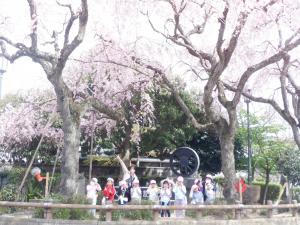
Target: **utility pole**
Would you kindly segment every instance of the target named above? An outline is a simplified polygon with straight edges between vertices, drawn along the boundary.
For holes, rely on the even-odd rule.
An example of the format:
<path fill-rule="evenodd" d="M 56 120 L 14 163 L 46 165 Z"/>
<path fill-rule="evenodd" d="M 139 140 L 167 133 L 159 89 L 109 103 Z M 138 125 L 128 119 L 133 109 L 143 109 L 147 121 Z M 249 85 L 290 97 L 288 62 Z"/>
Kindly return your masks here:
<path fill-rule="evenodd" d="M 251 144 L 250 127 L 250 123 L 249 106 L 250 102 L 251 102 L 249 98 L 245 98 L 245 102 L 247 106 L 247 142 L 248 158 L 248 184 L 252 183 L 252 172 L 251 165 L 252 157 Z M 247 92 L 250 94 L 251 89 L 247 89 Z"/>

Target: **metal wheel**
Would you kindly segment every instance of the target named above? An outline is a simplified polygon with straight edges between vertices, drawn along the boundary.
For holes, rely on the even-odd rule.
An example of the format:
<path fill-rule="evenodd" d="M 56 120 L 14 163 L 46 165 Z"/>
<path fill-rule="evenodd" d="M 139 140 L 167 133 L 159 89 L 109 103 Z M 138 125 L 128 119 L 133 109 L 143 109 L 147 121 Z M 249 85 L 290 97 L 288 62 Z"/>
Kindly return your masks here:
<path fill-rule="evenodd" d="M 170 166 L 173 172 L 177 175 L 181 176 L 185 176 L 185 177 L 193 175 L 196 171 L 198 171 L 200 164 L 200 160 L 198 154 L 192 149 L 188 147 L 180 147 L 173 152 L 170 157 Z"/>

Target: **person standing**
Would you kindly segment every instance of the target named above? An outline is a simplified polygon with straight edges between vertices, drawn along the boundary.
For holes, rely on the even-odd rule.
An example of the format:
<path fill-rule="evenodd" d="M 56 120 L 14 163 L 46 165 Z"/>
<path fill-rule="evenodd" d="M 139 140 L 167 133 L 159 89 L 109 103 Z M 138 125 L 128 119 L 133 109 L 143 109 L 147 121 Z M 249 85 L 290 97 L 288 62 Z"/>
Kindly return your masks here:
<path fill-rule="evenodd" d="M 212 176 L 209 174 L 207 174 L 205 178 L 204 185 L 203 184 L 204 188 L 205 203 L 210 204 L 212 204 L 214 202 L 215 198 L 215 185 L 214 185 Z"/>
<path fill-rule="evenodd" d="M 183 182 L 184 180 L 182 176 L 179 176 L 177 179 L 177 181 L 173 189 L 175 196 L 175 205 L 179 206 L 186 205 L 187 203 L 186 192 L 186 188 Z M 179 218 L 183 218 L 185 215 L 185 210 L 175 210 L 175 216 Z"/>
<path fill-rule="evenodd" d="M 129 203 L 131 199 L 130 190 L 128 188 L 126 181 L 123 180 L 119 182 L 119 188 L 117 193 L 118 197 L 118 202 L 120 205 L 124 205 L 128 203 L 128 201 Z"/>
<path fill-rule="evenodd" d="M 108 178 L 107 181 L 107 183 L 103 191 L 102 190 L 103 196 L 103 200 L 102 204 L 111 204 L 113 203 L 116 192 L 114 185 L 114 181 L 113 178 Z"/>
<path fill-rule="evenodd" d="M 160 191 L 160 201 L 161 205 L 166 206 L 170 205 L 170 200 L 172 196 L 172 190 L 171 190 L 169 182 L 166 180 L 164 181 L 163 182 L 162 187 Z M 161 217 L 170 217 L 170 210 L 162 210 L 161 213 Z"/>
<path fill-rule="evenodd" d="M 96 205 L 97 203 L 98 192 L 101 191 L 101 188 L 98 182 L 97 178 L 92 178 L 90 182 L 87 186 L 86 188 L 87 192 L 87 198 L 91 203 L 92 205 Z M 96 209 L 91 209 L 90 211 L 93 216 L 97 215 L 96 214 Z"/>
<path fill-rule="evenodd" d="M 200 179 L 195 179 L 194 184 L 191 188 L 190 192 L 189 197 L 192 199 L 191 204 L 203 204 L 204 200 L 203 195 L 203 188 L 202 183 Z"/>
<path fill-rule="evenodd" d="M 141 189 L 139 185 L 139 180 L 136 180 L 136 178 L 133 182 L 132 186 L 130 190 L 131 197 L 131 201 L 136 204 L 140 204 L 141 202 L 141 198 L 142 194 Z"/>
<path fill-rule="evenodd" d="M 125 164 L 122 159 L 121 159 L 119 155 L 116 156 L 116 157 L 120 164 L 122 169 L 123 175 L 123 180 L 125 180 L 127 182 L 129 190 L 132 187 L 133 183 L 134 180 L 138 180 L 138 178 L 135 173 L 135 167 L 133 166 L 131 166 L 129 170 L 127 168 Z"/>
<path fill-rule="evenodd" d="M 158 188 L 155 180 L 151 180 L 150 183 L 150 184 L 146 192 L 147 193 L 149 197 L 148 196 L 149 201 L 150 201 L 155 204 L 158 204 L 159 200 L 159 192 L 160 192 L 159 188 Z"/>

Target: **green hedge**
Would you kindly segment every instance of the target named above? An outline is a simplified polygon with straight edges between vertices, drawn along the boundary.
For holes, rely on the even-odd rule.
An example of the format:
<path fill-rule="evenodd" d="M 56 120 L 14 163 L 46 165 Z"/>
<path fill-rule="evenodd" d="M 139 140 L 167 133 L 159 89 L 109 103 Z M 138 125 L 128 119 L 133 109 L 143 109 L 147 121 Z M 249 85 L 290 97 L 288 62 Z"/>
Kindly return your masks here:
<path fill-rule="evenodd" d="M 153 220 L 152 214 L 152 210 L 132 210 L 128 211 L 122 210 L 115 210 L 113 211 L 112 212 L 112 220 L 115 221 L 120 221 L 124 219 L 129 220 L 145 220 L 149 221 Z M 99 220 L 101 221 L 105 221 L 105 213 L 104 211 L 100 211 L 99 214 Z M 149 205 L 154 204 L 151 202 L 146 200 L 142 200 L 141 204 L 144 205 Z"/>
<path fill-rule="evenodd" d="M 60 208 L 62 209 L 57 208 L 52 210 L 54 219 L 76 220 L 84 220 L 93 218 L 94 217 L 90 214 L 89 210 L 81 209 L 76 209 Z M 80 196 L 78 195 L 71 198 L 66 198 L 58 194 L 52 194 L 51 197 L 52 200 L 58 202 L 66 204 L 90 204 L 86 198 L 85 196 Z M 34 217 L 37 218 L 43 218 L 44 216 L 44 209 L 40 208 L 37 208 L 34 213 Z"/>
<path fill-rule="evenodd" d="M 270 200 L 275 201 L 278 199 L 280 192 L 281 191 L 283 187 L 280 184 L 276 183 L 269 183 L 268 188 L 268 190 L 266 200 Z M 251 184 L 259 186 L 261 187 L 260 197 L 260 201 L 258 202 L 262 203 L 263 201 L 264 194 L 265 188 L 265 183 L 260 181 L 256 181 Z"/>
<path fill-rule="evenodd" d="M 300 199 L 300 187 L 292 187 L 291 192 L 292 190 L 292 196 L 293 200 L 297 200 L 299 203 Z"/>

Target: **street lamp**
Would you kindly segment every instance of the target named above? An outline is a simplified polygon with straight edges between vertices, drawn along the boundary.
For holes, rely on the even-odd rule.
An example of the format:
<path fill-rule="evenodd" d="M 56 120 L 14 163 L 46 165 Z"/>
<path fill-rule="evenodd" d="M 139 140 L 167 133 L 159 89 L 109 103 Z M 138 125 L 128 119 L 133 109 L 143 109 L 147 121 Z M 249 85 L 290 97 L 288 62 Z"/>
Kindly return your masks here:
<path fill-rule="evenodd" d="M 248 183 L 249 185 L 252 181 L 252 171 L 251 167 L 252 153 L 251 148 L 250 131 L 250 127 L 249 110 L 249 103 L 251 102 L 249 98 L 245 97 L 245 99 L 244 100 L 247 106 L 247 142 L 248 158 Z M 247 94 L 250 94 L 251 92 L 251 90 L 249 89 L 246 90 Z"/>
<path fill-rule="evenodd" d="M 0 72 L 0 99 L 2 99 L 2 80 L 3 76 L 6 71 L 7 64 L 7 60 L 5 58 L 1 57 Z"/>

